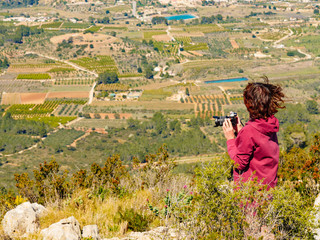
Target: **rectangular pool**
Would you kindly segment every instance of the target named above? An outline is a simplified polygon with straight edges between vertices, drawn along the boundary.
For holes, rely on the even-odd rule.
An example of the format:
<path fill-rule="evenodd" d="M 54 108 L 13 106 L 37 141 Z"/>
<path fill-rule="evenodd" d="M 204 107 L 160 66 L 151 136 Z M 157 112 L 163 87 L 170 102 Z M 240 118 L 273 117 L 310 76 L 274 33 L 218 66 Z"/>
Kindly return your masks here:
<path fill-rule="evenodd" d="M 246 81 L 249 79 L 245 77 L 240 77 L 242 78 L 233 78 L 225 79 L 215 80 L 205 81 L 204 83 L 208 84 L 212 83 L 216 83 L 231 82 Z"/>
<path fill-rule="evenodd" d="M 167 20 L 184 20 L 196 18 L 194 15 L 186 14 L 182 15 L 177 15 L 165 17 Z"/>

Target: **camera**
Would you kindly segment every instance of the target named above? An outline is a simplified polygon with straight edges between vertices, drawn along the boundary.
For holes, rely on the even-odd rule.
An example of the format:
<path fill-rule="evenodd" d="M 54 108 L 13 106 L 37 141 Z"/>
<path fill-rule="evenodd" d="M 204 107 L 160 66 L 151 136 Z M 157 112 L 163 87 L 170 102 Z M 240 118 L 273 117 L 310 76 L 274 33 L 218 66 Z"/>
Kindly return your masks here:
<path fill-rule="evenodd" d="M 228 116 L 213 116 L 213 117 L 215 120 L 215 127 L 222 126 L 223 126 L 223 121 L 224 123 L 225 119 L 231 119 L 231 122 L 233 126 L 236 126 L 238 122 L 237 115 L 238 114 L 234 112 L 230 112 L 230 115 Z"/>

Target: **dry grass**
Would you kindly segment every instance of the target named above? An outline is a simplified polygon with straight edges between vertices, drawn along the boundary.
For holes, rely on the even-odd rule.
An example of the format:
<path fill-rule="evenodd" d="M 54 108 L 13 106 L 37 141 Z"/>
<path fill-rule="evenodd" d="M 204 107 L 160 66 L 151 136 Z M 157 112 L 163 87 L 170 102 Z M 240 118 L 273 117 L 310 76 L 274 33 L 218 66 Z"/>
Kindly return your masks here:
<path fill-rule="evenodd" d="M 48 214 L 40 219 L 41 229 L 49 227 L 52 224 L 70 216 L 74 216 L 79 222 L 81 226 L 96 224 L 100 231 L 100 235 L 105 237 L 120 236 L 126 232 L 121 232 L 121 226 L 115 226 L 118 225 L 114 222 L 114 218 L 119 208 L 126 209 L 134 208 L 136 211 L 146 215 L 150 214 L 147 208 L 146 199 L 151 198 L 151 193 L 148 191 L 140 191 L 129 197 L 123 198 L 109 197 L 103 200 L 98 197 L 93 197 L 87 190 L 77 193 L 71 198 L 63 202 L 61 207 L 56 202 L 48 206 Z M 116 229 L 119 231 L 111 231 Z"/>

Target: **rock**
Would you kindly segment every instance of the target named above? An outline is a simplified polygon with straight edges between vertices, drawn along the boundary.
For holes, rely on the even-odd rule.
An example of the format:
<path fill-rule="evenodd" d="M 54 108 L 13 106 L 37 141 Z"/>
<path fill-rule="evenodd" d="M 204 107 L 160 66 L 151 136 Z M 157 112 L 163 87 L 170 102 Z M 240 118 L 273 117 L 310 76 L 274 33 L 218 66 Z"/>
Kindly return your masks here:
<path fill-rule="evenodd" d="M 315 221 L 320 223 L 320 194 L 319 194 L 316 199 L 314 205 L 315 209 L 316 207 L 318 211 L 317 212 L 315 216 Z M 320 240 L 320 228 L 318 228 L 314 230 L 315 236 L 314 234 L 314 239 L 316 240 Z"/>
<path fill-rule="evenodd" d="M 80 224 L 73 216 L 66 219 L 63 219 L 58 222 L 53 224 L 48 227 L 50 228 L 43 229 L 41 232 L 42 237 L 43 235 L 43 240 L 79 240 L 81 239 L 81 235 Z"/>
<path fill-rule="evenodd" d="M 98 226 L 96 225 L 88 225 L 83 227 L 83 232 L 82 237 L 85 238 L 90 238 L 90 237 L 94 240 L 100 240 L 99 232 L 98 230 Z"/>
<path fill-rule="evenodd" d="M 39 229 L 39 215 L 46 211 L 45 207 L 39 204 L 35 203 L 31 204 L 30 202 L 26 202 L 21 204 L 14 209 L 7 212 L 2 220 L 2 224 L 5 235 L 9 236 L 10 238 L 27 237 L 28 234 L 37 232 Z"/>

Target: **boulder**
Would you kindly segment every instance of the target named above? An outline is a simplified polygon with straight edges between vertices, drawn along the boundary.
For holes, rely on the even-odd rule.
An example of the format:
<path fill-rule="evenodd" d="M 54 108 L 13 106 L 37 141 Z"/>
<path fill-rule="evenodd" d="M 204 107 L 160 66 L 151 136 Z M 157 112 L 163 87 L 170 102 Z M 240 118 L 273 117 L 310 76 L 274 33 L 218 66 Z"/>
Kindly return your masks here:
<path fill-rule="evenodd" d="M 86 225 L 88 226 L 84 226 L 83 229 L 82 237 L 85 238 L 92 238 L 94 240 L 100 240 L 99 232 L 98 230 L 98 226 L 96 225 Z"/>
<path fill-rule="evenodd" d="M 315 216 L 315 221 L 319 223 L 320 223 L 320 194 L 319 194 L 316 199 L 314 204 L 315 208 L 317 208 L 318 211 L 317 212 Z M 314 230 L 315 235 L 314 236 L 315 240 L 320 240 L 320 228 L 318 228 Z"/>
<path fill-rule="evenodd" d="M 58 222 L 53 224 L 48 227 L 50 228 L 43 229 L 41 232 L 42 237 L 43 235 L 43 240 L 79 240 L 81 239 L 81 235 L 80 224 L 73 216 L 66 219 L 63 219 Z"/>
<path fill-rule="evenodd" d="M 35 203 L 26 202 L 21 204 L 14 209 L 7 212 L 2 220 L 2 224 L 5 235 L 9 236 L 11 238 L 27 237 L 28 234 L 37 232 L 39 229 L 39 215 L 46 211 L 45 207 L 39 204 Z"/>

